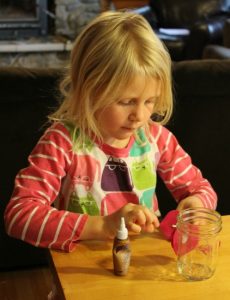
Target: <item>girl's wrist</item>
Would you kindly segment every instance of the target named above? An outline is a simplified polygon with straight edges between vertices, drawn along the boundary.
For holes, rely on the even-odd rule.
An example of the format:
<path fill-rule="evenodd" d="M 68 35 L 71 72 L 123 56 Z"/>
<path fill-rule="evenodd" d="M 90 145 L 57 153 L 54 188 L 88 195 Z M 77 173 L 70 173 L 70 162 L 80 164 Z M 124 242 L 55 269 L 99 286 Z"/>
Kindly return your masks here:
<path fill-rule="evenodd" d="M 106 217 L 104 216 L 88 216 L 88 218 L 82 231 L 79 239 L 82 240 L 93 240 L 91 239 L 100 240 L 107 239 L 109 235 L 107 231 L 106 221 Z"/>

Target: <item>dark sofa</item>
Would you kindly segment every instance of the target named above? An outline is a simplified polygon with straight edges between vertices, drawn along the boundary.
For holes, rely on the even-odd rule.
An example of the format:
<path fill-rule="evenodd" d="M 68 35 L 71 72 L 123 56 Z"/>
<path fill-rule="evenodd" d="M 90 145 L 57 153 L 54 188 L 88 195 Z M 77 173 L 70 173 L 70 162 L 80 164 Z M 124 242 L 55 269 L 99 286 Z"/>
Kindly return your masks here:
<path fill-rule="evenodd" d="M 173 67 L 173 74 L 175 89 L 175 109 L 173 117 L 168 126 L 176 135 L 181 144 L 193 158 L 194 163 L 199 166 L 205 176 L 210 180 L 218 194 L 219 198 L 218 211 L 222 214 L 230 214 L 230 205 L 228 189 L 228 171 L 230 164 L 230 60 L 222 61 L 215 60 L 209 61 L 187 61 L 175 63 Z M 26 165 L 28 155 L 45 128 L 46 116 L 57 104 L 56 95 L 56 87 L 62 70 L 45 70 L 5 68 L 0 68 L 0 89 L 1 93 L 0 102 L 0 127 L 1 139 L 0 156 L 1 160 L 0 197 L 1 201 L 0 246 L 0 269 L 5 270 L 47 264 L 46 250 L 33 247 L 25 243 L 7 236 L 4 231 L 3 214 L 6 205 L 12 193 L 14 178 L 18 170 Z M 159 179 L 157 191 L 161 210 L 163 215 L 171 209 L 175 208 L 175 203 Z"/>
<path fill-rule="evenodd" d="M 27 157 L 38 139 L 43 132 L 47 114 L 56 104 L 55 96 L 56 92 L 55 88 L 61 71 L 53 70 L 41 70 L 12 68 L 0 68 L 0 125 L 0 133 L 2 141 L 1 143 L 0 152 L 2 171 L 0 176 L 0 199 L 1 203 L 0 208 L 0 269 L 13 269 L 17 267 L 35 266 L 39 265 L 46 264 L 46 251 L 43 249 L 38 249 L 21 241 L 8 237 L 4 231 L 3 213 L 7 202 L 8 202 L 12 192 L 14 182 L 14 178 L 18 170 L 26 166 L 27 162 Z"/>

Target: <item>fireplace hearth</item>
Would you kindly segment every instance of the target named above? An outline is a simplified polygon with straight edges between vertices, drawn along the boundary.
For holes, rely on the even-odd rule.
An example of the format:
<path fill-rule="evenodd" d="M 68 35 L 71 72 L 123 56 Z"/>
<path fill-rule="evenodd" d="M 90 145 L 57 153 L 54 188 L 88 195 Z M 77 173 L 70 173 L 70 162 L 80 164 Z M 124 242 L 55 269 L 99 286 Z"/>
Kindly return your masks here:
<path fill-rule="evenodd" d="M 0 40 L 14 40 L 36 36 L 43 36 L 47 35 L 48 31 L 47 4 L 48 0 L 0 0 Z"/>

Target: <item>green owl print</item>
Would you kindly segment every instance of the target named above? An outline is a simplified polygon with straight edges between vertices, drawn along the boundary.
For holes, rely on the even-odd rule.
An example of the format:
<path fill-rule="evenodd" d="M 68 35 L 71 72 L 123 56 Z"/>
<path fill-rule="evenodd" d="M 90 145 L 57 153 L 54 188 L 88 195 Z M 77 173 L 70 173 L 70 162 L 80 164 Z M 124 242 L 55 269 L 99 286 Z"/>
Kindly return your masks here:
<path fill-rule="evenodd" d="M 71 211 L 84 214 L 93 215 L 100 215 L 99 209 L 96 202 L 91 193 L 88 192 L 86 196 L 84 197 L 80 197 L 73 193 L 72 194 L 70 198 L 69 207 L 68 205 L 68 210 Z"/>
<path fill-rule="evenodd" d="M 156 173 L 154 169 L 153 168 L 153 162 L 151 161 L 147 158 L 143 159 L 145 160 L 140 161 L 136 161 L 132 163 L 131 170 L 131 174 L 133 182 L 133 185 L 139 190 L 143 190 L 147 189 L 154 188 L 156 184 Z"/>

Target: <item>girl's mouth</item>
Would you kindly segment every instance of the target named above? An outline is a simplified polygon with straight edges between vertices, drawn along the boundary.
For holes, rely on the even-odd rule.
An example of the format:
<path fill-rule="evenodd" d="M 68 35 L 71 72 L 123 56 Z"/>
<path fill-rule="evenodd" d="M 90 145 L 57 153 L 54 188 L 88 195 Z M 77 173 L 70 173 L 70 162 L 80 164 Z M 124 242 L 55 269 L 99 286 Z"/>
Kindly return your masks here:
<path fill-rule="evenodd" d="M 136 128 L 122 127 L 123 130 L 124 128 L 124 130 L 132 132 L 136 130 Z"/>

